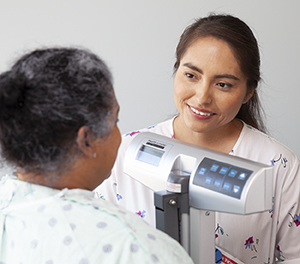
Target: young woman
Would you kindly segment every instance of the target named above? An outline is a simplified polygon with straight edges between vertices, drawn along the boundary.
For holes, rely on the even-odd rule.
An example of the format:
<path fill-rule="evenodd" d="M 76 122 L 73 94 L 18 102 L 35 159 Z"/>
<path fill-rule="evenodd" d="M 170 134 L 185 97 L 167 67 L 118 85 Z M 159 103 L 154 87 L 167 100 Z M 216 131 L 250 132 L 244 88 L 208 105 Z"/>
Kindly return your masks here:
<path fill-rule="evenodd" d="M 116 157 L 121 140 L 120 132 L 117 126 L 119 108 L 113 89 L 111 75 L 103 61 L 89 51 L 69 48 L 54 48 L 34 51 L 25 55 L 16 62 L 10 70 L 0 75 L 0 140 L 2 155 L 10 164 L 17 166 L 17 176 L 4 176 L 0 182 L 0 263 L 36 263 L 40 264 L 71 263 L 86 264 L 91 263 L 192 263 L 191 259 L 180 245 L 165 234 L 149 226 L 137 216 L 106 201 L 94 198 L 93 189 L 109 176 Z"/>
<path fill-rule="evenodd" d="M 112 176 L 96 189 L 97 194 L 109 200 L 119 204 L 140 215 L 154 227 L 155 216 L 153 198 L 153 192 L 123 173 L 123 157 L 128 146 L 136 133 L 146 130 L 219 151 L 274 166 L 273 175 L 274 184 L 273 189 L 273 211 L 244 216 L 221 213 L 216 213 L 216 244 L 221 250 L 223 254 L 235 258 L 244 263 L 273 263 L 277 260 L 289 263 L 300 263 L 300 252 L 297 248 L 300 234 L 300 183 L 299 160 L 289 149 L 264 133 L 264 126 L 261 116 L 261 110 L 256 89 L 260 80 L 260 58 L 257 42 L 251 30 L 244 22 L 237 18 L 229 15 L 212 15 L 197 20 L 184 31 L 180 39 L 176 52 L 174 87 L 174 101 L 179 113 L 173 118 L 151 127 L 124 135 L 116 163 L 113 170 Z"/>

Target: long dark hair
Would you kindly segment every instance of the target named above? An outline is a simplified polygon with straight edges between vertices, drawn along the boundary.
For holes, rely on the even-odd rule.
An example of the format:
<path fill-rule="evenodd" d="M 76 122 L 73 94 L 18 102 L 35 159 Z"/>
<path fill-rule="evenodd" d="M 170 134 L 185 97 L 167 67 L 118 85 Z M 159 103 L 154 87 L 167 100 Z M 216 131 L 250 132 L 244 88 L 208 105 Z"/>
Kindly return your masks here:
<path fill-rule="evenodd" d="M 239 19 L 230 15 L 217 15 L 211 14 L 210 16 L 198 19 L 184 30 L 180 38 L 176 51 L 176 61 L 174 65 L 174 72 L 176 72 L 180 64 L 181 59 L 187 50 L 194 41 L 200 38 L 211 36 L 224 41 L 230 46 L 240 66 L 241 70 L 247 77 L 247 86 L 248 92 L 254 91 L 253 95 L 246 104 L 243 104 L 236 117 L 242 120 L 246 123 L 262 131 L 265 131 L 265 127 L 262 116 L 263 116 L 263 112 L 257 91 L 257 87 L 260 80 L 260 56 L 257 41 L 248 25 Z"/>

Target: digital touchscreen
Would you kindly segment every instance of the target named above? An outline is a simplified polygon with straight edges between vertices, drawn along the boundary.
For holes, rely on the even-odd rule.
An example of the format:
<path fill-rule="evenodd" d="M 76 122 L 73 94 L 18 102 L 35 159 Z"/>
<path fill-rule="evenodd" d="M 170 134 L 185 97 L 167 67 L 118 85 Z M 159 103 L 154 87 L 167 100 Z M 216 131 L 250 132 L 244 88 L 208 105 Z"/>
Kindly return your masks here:
<path fill-rule="evenodd" d="M 138 152 L 136 159 L 142 162 L 144 162 L 152 165 L 157 167 L 158 165 L 159 167 L 160 160 L 164 153 L 164 151 L 150 146 L 142 145 Z"/>

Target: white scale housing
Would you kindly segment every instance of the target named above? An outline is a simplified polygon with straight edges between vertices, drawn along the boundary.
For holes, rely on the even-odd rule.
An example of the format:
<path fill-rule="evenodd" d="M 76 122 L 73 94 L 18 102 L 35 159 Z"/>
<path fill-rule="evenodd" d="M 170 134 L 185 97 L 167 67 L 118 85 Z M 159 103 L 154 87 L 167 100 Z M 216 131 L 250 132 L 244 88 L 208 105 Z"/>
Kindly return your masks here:
<path fill-rule="evenodd" d="M 137 135 L 130 144 L 126 152 L 124 163 L 124 172 L 151 189 L 155 192 L 166 190 L 172 193 L 181 193 L 181 184 L 168 181 L 169 175 L 174 174 L 184 177 L 190 177 L 188 187 L 189 213 L 189 217 L 183 217 L 186 226 L 182 232 L 187 232 L 191 234 L 182 234 L 182 237 L 186 237 L 185 242 L 180 241 L 186 249 L 191 255 L 195 263 L 200 263 L 200 255 L 202 263 L 214 263 L 211 258 L 214 258 L 214 211 L 241 214 L 250 214 L 270 210 L 272 206 L 272 167 L 259 163 L 187 143 L 160 135 L 148 132 L 144 132 Z M 209 229 L 205 224 L 203 227 L 203 220 L 210 226 L 213 220 L 213 225 Z M 208 220 L 207 215 L 212 215 L 213 219 Z M 211 239 L 207 229 L 212 230 Z M 191 228 L 194 232 L 188 232 Z M 203 246 L 202 244 L 201 240 L 205 241 Z M 208 241 L 212 241 L 210 246 Z M 206 260 L 204 255 L 208 255 Z M 205 247 L 211 247 L 207 250 Z"/>

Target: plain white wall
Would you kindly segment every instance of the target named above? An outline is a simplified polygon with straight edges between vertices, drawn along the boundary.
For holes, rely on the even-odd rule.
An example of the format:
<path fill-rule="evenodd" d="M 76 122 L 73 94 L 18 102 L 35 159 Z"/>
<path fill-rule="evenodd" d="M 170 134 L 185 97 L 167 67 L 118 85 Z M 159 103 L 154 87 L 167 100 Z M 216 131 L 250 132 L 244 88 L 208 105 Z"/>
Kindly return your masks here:
<path fill-rule="evenodd" d="M 267 126 L 271 135 L 289 147 L 300 157 L 300 147 L 298 118 L 300 111 L 300 84 L 299 80 L 300 70 L 300 17 L 298 13 L 300 8 L 300 1 L 296 0 L 283 1 L 265 0 L 244 1 L 240 0 L 180 0 L 47 0 L 0 0 L 0 30 L 1 34 L 0 55 L 0 71 L 5 71 L 18 56 L 33 48 L 49 46 L 80 46 L 87 47 L 105 60 L 113 72 L 116 94 L 121 107 L 119 127 L 122 133 L 152 125 L 168 118 L 176 112 L 173 102 L 173 80 L 172 71 L 175 49 L 180 35 L 186 26 L 196 18 L 212 12 L 233 14 L 241 18 L 253 29 L 261 48 L 262 74 L 264 81 L 261 86 L 261 95 L 267 118 Z"/>

